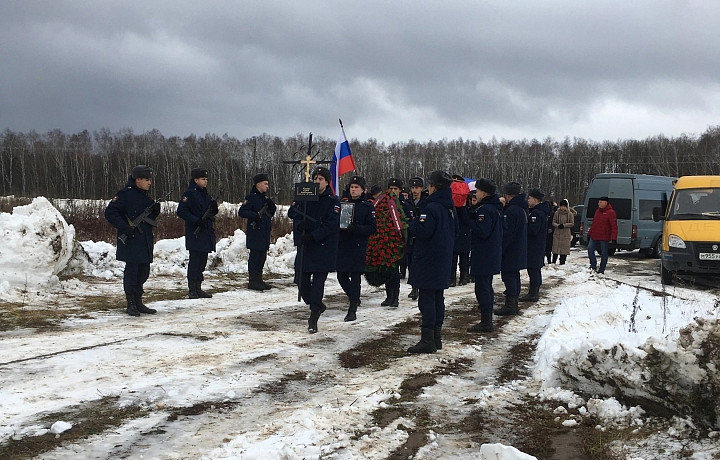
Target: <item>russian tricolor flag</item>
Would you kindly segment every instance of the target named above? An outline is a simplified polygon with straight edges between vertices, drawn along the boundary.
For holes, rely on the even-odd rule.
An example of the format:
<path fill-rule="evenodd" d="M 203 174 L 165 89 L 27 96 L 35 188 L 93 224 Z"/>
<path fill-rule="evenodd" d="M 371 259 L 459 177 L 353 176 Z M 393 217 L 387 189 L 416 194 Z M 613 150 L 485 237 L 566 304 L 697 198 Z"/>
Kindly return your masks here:
<path fill-rule="evenodd" d="M 330 185 L 335 195 L 339 195 L 337 188 L 339 181 L 339 177 L 344 174 L 356 170 L 356 166 L 347 140 L 341 120 L 340 119 L 341 132 L 336 145 L 331 165 L 330 166 L 331 180 L 332 180 Z"/>

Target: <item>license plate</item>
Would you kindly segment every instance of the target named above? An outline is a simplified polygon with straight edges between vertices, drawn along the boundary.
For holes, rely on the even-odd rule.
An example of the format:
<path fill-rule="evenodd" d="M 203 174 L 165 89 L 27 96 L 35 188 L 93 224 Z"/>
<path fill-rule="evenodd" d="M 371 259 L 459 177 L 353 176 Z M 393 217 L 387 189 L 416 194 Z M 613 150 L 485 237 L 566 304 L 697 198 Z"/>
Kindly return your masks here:
<path fill-rule="evenodd" d="M 699 253 L 699 260 L 720 260 L 720 253 Z"/>

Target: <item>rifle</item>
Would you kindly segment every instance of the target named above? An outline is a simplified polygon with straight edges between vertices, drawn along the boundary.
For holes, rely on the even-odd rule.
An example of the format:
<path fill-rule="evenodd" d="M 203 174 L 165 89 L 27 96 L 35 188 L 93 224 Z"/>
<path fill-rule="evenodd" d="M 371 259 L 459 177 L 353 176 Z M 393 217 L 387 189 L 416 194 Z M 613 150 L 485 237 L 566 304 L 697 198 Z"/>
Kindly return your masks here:
<path fill-rule="evenodd" d="M 271 220 L 273 216 L 268 212 L 268 203 L 267 199 L 266 199 L 264 204 L 260 210 L 258 212 L 258 218 L 262 218 L 263 215 L 267 215 Z M 250 224 L 250 225 L 254 230 L 256 227 L 256 220 L 253 220 Z"/>
<path fill-rule="evenodd" d="M 214 201 L 217 205 L 217 201 L 220 197 L 223 192 L 222 189 L 212 200 L 203 214 L 200 219 L 193 233 L 196 239 L 197 238 L 201 228 L 200 222 L 204 222 L 211 218 L 211 215 L 213 206 L 212 205 Z"/>
<path fill-rule="evenodd" d="M 149 218 L 149 215 L 152 211 L 152 209 L 155 205 L 167 200 L 171 194 L 169 193 L 162 198 L 158 200 L 154 200 L 152 204 L 145 208 L 141 214 L 137 216 L 134 220 L 130 221 L 130 226 L 133 230 L 132 234 L 130 235 L 123 233 L 117 238 L 121 243 L 126 244 L 127 240 L 132 236 L 134 236 L 134 230 L 137 229 L 140 233 L 144 233 L 140 225 L 141 223 L 145 222 L 153 227 L 157 227 L 157 222 L 154 220 Z"/>

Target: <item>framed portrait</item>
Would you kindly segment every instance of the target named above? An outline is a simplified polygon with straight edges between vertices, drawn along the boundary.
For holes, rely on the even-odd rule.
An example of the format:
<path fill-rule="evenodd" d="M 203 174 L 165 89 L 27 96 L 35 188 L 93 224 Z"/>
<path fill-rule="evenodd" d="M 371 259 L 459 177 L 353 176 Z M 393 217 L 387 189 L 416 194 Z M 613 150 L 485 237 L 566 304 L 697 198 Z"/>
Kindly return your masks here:
<path fill-rule="evenodd" d="M 340 202 L 340 229 L 346 229 L 352 224 L 355 204 L 346 202 Z"/>

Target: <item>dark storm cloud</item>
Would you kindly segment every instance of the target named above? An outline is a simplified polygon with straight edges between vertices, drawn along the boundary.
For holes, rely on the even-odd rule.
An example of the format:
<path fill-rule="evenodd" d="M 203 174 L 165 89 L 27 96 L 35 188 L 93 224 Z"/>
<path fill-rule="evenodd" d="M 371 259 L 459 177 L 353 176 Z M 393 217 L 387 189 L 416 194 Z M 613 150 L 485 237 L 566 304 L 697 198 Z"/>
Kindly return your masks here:
<path fill-rule="evenodd" d="M 113 130 L 129 127 L 139 132 L 156 128 L 167 135 L 225 133 L 242 138 L 265 132 L 283 137 L 310 131 L 333 138 L 338 131 L 337 118 L 344 118 L 349 136 L 390 141 L 411 139 L 572 136 L 598 139 L 698 132 L 718 123 L 720 50 L 715 45 L 720 13 L 710 2 L 468 2 L 464 1 L 332 2 L 29 2 L 1 6 L 0 31 L 3 84 L 0 93 L 0 128 L 46 131 L 57 127 L 69 132 L 107 127 Z"/>

